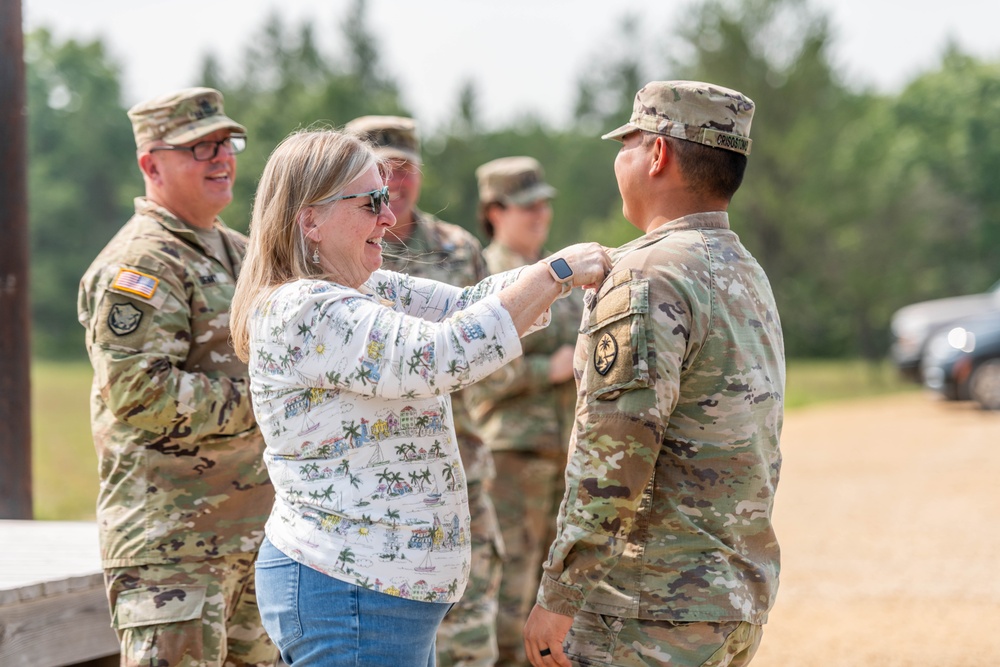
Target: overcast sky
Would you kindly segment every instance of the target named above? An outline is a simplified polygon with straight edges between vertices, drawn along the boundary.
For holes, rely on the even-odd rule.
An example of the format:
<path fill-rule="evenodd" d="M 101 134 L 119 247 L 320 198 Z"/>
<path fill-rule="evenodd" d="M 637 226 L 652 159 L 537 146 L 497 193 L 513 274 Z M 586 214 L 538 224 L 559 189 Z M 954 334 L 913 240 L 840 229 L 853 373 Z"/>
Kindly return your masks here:
<path fill-rule="evenodd" d="M 527 109 L 557 123 L 569 115 L 578 75 L 603 44 L 610 43 L 627 8 L 642 7 L 645 35 L 669 34 L 670 26 L 691 0 L 648 0 L 634 4 L 606 0 L 368 0 L 368 25 L 375 30 L 384 65 L 401 85 L 405 101 L 421 122 L 434 127 L 456 109 L 458 90 L 464 81 L 475 78 L 480 110 L 487 122 L 501 123 Z M 46 25 L 60 38 L 94 39 L 100 36 L 123 68 L 125 105 L 196 83 L 200 64 L 207 52 L 217 54 L 226 69 L 232 66 L 268 17 L 279 7 L 286 25 L 297 25 L 306 18 L 315 22 L 320 45 L 328 51 L 334 48 L 335 38 L 321 39 L 324 32 L 336 33 L 352 0 L 21 0 L 26 31 Z M 891 93 L 918 74 L 935 66 L 949 37 L 978 57 L 1000 61 L 1000 3 L 993 0 L 811 0 L 813 6 L 829 14 L 835 35 L 833 59 L 851 79 Z"/>

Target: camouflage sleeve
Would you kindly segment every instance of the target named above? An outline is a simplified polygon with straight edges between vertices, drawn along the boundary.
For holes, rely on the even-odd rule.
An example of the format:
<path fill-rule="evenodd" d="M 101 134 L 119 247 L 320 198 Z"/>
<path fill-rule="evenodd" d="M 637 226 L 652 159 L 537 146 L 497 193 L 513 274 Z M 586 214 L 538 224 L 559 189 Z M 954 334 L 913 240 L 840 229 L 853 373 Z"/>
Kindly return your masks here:
<path fill-rule="evenodd" d="M 245 431 L 255 426 L 247 379 L 181 370 L 192 346 L 191 315 L 186 301 L 175 296 L 184 289 L 178 285 L 168 285 L 161 279 L 158 293 L 151 299 L 131 296 L 107 289 L 100 293 L 89 335 L 91 360 L 102 399 L 120 421 L 142 430 L 183 441 L 194 441 L 209 435 L 231 435 Z M 228 338 L 228 322 L 226 318 L 224 335 Z"/>
<path fill-rule="evenodd" d="M 591 311 L 584 314 L 584 326 L 577 347 L 576 369 L 586 390 L 585 414 L 579 415 L 566 470 L 567 488 L 557 521 L 557 535 L 546 563 L 538 595 L 539 605 L 558 614 L 574 615 L 589 594 L 612 569 L 623 552 L 630 547 L 629 539 L 636 531 L 635 518 L 655 472 L 667 425 L 679 394 L 680 374 L 692 327 L 690 311 L 678 312 L 658 307 L 662 303 L 679 304 L 687 299 L 665 296 L 662 279 L 655 290 L 639 273 L 626 270 L 610 277 Z M 665 322 L 668 312 L 671 319 L 684 321 Z"/>

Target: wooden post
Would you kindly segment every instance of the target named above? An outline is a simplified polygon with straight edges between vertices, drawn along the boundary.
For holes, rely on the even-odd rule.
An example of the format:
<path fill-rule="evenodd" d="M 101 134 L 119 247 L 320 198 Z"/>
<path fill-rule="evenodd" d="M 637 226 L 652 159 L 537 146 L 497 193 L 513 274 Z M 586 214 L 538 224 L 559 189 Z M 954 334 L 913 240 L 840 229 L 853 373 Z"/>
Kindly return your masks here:
<path fill-rule="evenodd" d="M 30 392 L 30 317 L 28 283 L 27 154 L 27 126 L 21 0 L 0 0 L 0 519 L 32 519 Z"/>

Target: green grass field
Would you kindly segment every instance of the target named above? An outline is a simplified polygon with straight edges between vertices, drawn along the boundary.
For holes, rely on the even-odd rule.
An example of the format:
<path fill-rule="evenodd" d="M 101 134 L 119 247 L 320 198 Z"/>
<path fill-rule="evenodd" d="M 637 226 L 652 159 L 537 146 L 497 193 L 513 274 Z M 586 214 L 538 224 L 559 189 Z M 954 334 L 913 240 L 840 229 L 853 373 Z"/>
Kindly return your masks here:
<path fill-rule="evenodd" d="M 35 518 L 50 520 L 90 520 L 94 519 L 97 488 L 97 464 L 90 433 L 88 404 L 92 372 L 88 362 L 61 363 L 36 361 L 32 368 L 33 481 Z M 906 391 L 920 391 L 919 386 L 902 383 L 888 364 L 874 366 L 858 361 L 792 361 L 788 367 L 786 406 L 792 409 L 823 402 Z"/>

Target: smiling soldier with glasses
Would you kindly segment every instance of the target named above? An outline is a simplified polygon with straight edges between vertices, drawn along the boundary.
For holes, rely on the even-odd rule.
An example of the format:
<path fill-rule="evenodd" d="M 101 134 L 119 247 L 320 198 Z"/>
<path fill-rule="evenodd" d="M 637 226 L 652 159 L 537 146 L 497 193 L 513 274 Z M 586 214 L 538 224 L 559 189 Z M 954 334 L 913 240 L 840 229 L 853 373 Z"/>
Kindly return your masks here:
<path fill-rule="evenodd" d="M 121 643 L 121 665 L 272 666 L 278 654 L 262 628 L 256 600 L 253 564 L 274 495 L 262 462 L 263 442 L 251 408 L 247 366 L 238 360 L 230 344 L 229 309 L 245 253 L 246 237 L 228 228 L 218 216 L 232 201 L 238 155 L 246 148 L 246 129 L 224 114 L 222 94 L 210 88 L 189 88 L 139 104 L 129 110 L 145 192 L 135 199 L 135 213 L 101 252 L 81 281 L 78 316 L 86 331 L 86 346 L 94 369 L 92 430 L 101 473 L 97 514 L 102 561 L 113 626 Z"/>

